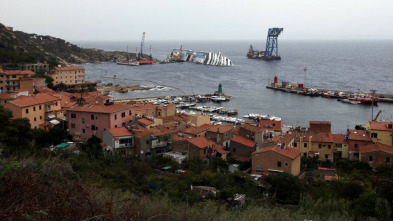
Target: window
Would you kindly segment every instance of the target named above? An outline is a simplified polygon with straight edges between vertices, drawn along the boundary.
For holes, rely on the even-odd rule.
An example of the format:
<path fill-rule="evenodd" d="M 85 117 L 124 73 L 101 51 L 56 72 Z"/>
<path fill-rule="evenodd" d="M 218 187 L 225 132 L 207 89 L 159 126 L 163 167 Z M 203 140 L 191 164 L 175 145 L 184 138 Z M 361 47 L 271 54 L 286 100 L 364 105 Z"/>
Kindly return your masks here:
<path fill-rule="evenodd" d="M 126 125 L 127 124 L 123 122 L 122 125 L 122 127 L 125 127 Z"/>
<path fill-rule="evenodd" d="M 82 124 L 85 124 L 85 118 L 82 118 Z"/>
<path fill-rule="evenodd" d="M 331 149 L 331 145 L 328 145 L 328 149 Z"/>
<path fill-rule="evenodd" d="M 36 111 L 36 107 L 33 107 L 33 111 Z"/>
<path fill-rule="evenodd" d="M 278 161 L 277 163 L 277 167 L 281 167 L 281 161 Z"/>
<path fill-rule="evenodd" d="M 303 157 L 307 157 L 307 153 L 302 154 L 305 156 Z"/>
<path fill-rule="evenodd" d="M 122 112 L 121 116 L 123 117 L 121 118 L 124 118 L 126 114 L 124 113 L 126 112 Z"/>
<path fill-rule="evenodd" d="M 359 157 L 359 153 L 354 153 L 354 157 Z"/>
<path fill-rule="evenodd" d="M 369 162 L 372 162 L 373 160 L 373 156 L 370 155 L 368 158 L 369 158 Z"/>
<path fill-rule="evenodd" d="M 42 116 L 40 116 L 40 119 L 42 119 Z"/>
<path fill-rule="evenodd" d="M 91 115 L 91 120 L 94 120 L 94 115 Z"/>
<path fill-rule="evenodd" d="M 330 157 L 328 156 L 330 155 L 326 154 L 324 155 L 325 159 L 328 159 Z"/>
<path fill-rule="evenodd" d="M 132 111 L 130 109 L 129 114 L 130 117 L 132 115 Z M 109 100 L 105 100 L 107 101 L 108 104 L 109 102 Z"/>
<path fill-rule="evenodd" d="M 114 117 L 115 120 L 117 120 L 117 114 L 115 114 Z"/>
<path fill-rule="evenodd" d="M 376 133 L 371 133 L 371 137 L 374 138 L 378 138 L 378 134 Z"/>
<path fill-rule="evenodd" d="M 149 140 L 146 140 L 146 144 L 149 144 Z"/>
<path fill-rule="evenodd" d="M 304 148 L 307 148 L 307 143 L 304 143 Z"/>
<path fill-rule="evenodd" d="M 322 148 L 322 144 L 318 144 L 319 149 L 321 149 Z"/>
<path fill-rule="evenodd" d="M 28 108 L 26 108 L 25 113 L 28 114 L 29 112 Z"/>
<path fill-rule="evenodd" d="M 355 144 L 354 147 L 357 148 L 358 148 L 358 144 Z"/>
<path fill-rule="evenodd" d="M 72 127 L 74 130 L 75 126 L 75 123 L 72 123 L 71 125 L 71 129 Z"/>
<path fill-rule="evenodd" d="M 82 131 L 83 135 L 85 133 L 85 129 L 83 129 Z"/>
<path fill-rule="evenodd" d="M 285 166 L 288 166 L 288 163 L 286 161 Z"/>
<path fill-rule="evenodd" d="M 91 128 L 91 130 L 96 130 L 96 129 L 95 125 L 92 125 Z"/>
<path fill-rule="evenodd" d="M 115 128 L 117 128 L 117 125 L 115 125 Z"/>
<path fill-rule="evenodd" d="M 386 157 L 386 163 L 390 163 L 390 157 Z"/>
<path fill-rule="evenodd" d="M 34 117 L 34 121 L 36 121 L 36 117 Z"/>
<path fill-rule="evenodd" d="M 225 133 L 225 137 L 228 137 L 228 133 Z"/>
<path fill-rule="evenodd" d="M 297 143 L 295 141 L 293 144 L 294 147 L 297 147 Z"/>
<path fill-rule="evenodd" d="M 56 106 L 58 106 L 58 102 L 56 100 Z"/>
<path fill-rule="evenodd" d="M 203 154 L 206 155 L 206 149 L 204 149 Z"/>
<path fill-rule="evenodd" d="M 75 113 L 71 113 L 71 118 L 76 118 L 76 114 Z"/>
<path fill-rule="evenodd" d="M 236 148 L 233 148 L 233 152 L 236 152 Z"/>

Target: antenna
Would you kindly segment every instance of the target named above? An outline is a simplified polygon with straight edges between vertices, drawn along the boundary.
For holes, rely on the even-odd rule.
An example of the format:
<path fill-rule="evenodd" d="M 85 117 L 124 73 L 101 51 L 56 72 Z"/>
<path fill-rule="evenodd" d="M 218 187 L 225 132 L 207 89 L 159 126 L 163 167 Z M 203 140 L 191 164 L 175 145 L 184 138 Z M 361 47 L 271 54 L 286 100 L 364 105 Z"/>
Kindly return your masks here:
<path fill-rule="evenodd" d="M 304 77 L 303 88 L 305 88 L 306 84 L 306 77 L 307 67 L 305 67 L 304 70 Z"/>

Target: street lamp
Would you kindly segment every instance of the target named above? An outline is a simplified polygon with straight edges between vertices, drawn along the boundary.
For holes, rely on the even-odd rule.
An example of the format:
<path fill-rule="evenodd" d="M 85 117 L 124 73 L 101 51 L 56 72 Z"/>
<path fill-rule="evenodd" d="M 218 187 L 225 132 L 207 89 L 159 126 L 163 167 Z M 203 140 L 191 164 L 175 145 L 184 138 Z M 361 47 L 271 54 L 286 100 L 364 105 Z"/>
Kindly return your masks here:
<path fill-rule="evenodd" d="M 369 91 L 373 92 L 372 93 L 372 114 L 371 121 L 373 121 L 373 115 L 374 101 L 375 94 L 376 90 L 374 89 L 373 89 Z"/>

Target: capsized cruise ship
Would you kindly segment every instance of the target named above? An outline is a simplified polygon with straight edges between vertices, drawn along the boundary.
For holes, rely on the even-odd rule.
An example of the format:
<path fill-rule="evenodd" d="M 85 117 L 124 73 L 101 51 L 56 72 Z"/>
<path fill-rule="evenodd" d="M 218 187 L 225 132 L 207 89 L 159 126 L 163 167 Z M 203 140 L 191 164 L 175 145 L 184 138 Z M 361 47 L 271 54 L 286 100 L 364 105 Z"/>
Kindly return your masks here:
<path fill-rule="evenodd" d="M 172 53 L 168 56 L 167 61 L 170 62 L 192 62 L 198 64 L 210 65 L 217 66 L 233 66 L 233 65 L 232 61 L 228 58 L 222 55 L 221 52 L 216 53 L 214 52 L 210 52 L 198 51 L 198 52 L 191 50 L 185 50 L 181 48 L 179 49 L 173 49 Z"/>

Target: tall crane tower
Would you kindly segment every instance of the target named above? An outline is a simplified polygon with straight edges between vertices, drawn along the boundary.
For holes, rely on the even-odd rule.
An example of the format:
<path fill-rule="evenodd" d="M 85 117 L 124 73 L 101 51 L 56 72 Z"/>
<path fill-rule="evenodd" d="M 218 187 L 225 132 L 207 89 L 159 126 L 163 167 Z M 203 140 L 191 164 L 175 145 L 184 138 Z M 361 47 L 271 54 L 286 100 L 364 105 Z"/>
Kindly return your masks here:
<path fill-rule="evenodd" d="M 266 45 L 266 50 L 265 48 L 264 56 L 261 58 L 264 60 L 281 60 L 281 58 L 278 51 L 278 36 L 283 32 L 283 28 L 269 28 L 268 33 Z"/>
<path fill-rule="evenodd" d="M 143 32 L 141 44 L 140 52 L 139 57 L 142 58 L 143 56 L 143 49 L 145 36 L 145 32 Z"/>

